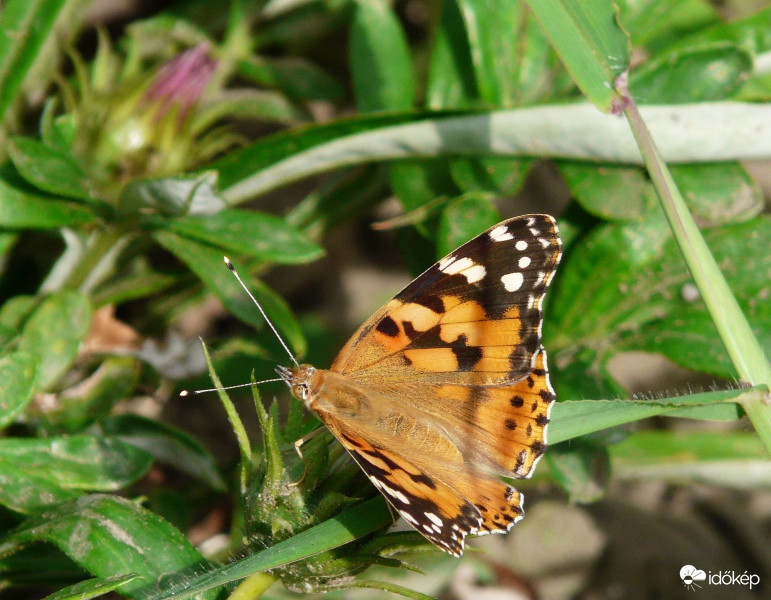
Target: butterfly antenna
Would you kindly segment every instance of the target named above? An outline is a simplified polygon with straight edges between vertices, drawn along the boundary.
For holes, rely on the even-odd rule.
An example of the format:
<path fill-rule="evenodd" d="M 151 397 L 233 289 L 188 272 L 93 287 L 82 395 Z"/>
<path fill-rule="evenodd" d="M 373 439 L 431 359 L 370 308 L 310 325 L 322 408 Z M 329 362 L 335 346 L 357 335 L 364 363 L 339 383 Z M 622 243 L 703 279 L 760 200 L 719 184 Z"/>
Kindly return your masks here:
<path fill-rule="evenodd" d="M 298 362 L 291 351 L 288 346 L 280 335 L 276 328 L 270 320 L 261 305 L 255 298 L 243 281 L 237 272 L 234 266 L 228 257 L 223 257 L 225 263 L 245 291 L 254 303 L 269 326 L 289 356 L 295 365 L 299 366 Z"/>
<path fill-rule="evenodd" d="M 284 381 L 282 378 L 273 378 L 252 383 L 248 383 L 217 388 L 213 388 L 197 390 L 184 390 L 180 392 L 179 396 L 185 397 L 204 393 L 234 389 L 255 386 L 266 383 Z"/>

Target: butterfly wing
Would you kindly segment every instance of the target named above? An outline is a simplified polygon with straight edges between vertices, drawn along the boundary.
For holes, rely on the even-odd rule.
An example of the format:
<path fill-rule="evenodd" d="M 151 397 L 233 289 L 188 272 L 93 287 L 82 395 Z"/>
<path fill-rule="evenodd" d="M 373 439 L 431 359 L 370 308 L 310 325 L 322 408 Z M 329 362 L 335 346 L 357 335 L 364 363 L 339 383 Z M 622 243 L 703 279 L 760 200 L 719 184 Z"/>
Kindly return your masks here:
<path fill-rule="evenodd" d="M 341 351 L 331 368 L 362 381 L 404 377 L 407 368 L 411 377 L 429 383 L 452 383 L 462 385 L 498 385 L 520 380 L 533 370 L 533 356 L 540 346 L 542 318 L 542 301 L 561 255 L 561 243 L 554 219 L 548 215 L 530 215 L 505 221 L 468 242 L 427 270 L 363 324 Z"/>
<path fill-rule="evenodd" d="M 331 374 L 341 376 L 359 391 L 353 392 L 368 408 L 346 412 L 316 410 L 377 487 L 405 519 L 432 542 L 453 555 L 461 554 L 466 534 L 504 532 L 523 516 L 521 495 L 491 473 L 527 478 L 546 447 L 546 430 L 554 394 L 549 382 L 545 352 L 541 346 L 542 302 L 562 253 L 556 222 L 548 215 L 532 215 L 506 220 L 462 246 L 430 268 L 364 323 L 343 349 L 331 367 Z M 333 388 L 338 392 L 349 384 L 340 380 Z"/>

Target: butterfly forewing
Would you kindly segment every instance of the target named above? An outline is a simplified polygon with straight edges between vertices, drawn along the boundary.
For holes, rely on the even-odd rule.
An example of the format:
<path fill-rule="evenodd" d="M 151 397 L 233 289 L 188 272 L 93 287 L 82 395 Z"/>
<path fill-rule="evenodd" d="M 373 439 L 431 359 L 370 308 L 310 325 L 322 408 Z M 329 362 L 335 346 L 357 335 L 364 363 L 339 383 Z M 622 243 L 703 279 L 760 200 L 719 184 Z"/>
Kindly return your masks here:
<path fill-rule="evenodd" d="M 494 475 L 528 478 L 546 447 L 546 430 L 554 394 L 549 382 L 545 351 L 541 345 L 542 302 L 561 255 L 561 243 L 554 220 L 549 215 L 530 215 L 505 221 L 468 242 L 430 268 L 364 323 L 342 350 L 329 371 L 315 371 L 312 377 L 296 373 L 290 384 L 304 383 L 308 392 L 305 402 L 330 428 L 385 497 L 413 527 L 446 552 L 461 555 L 466 534 L 505 532 L 523 516 L 521 494 Z"/>
<path fill-rule="evenodd" d="M 534 352 L 540 347 L 543 296 L 550 282 L 561 254 L 561 244 L 554 219 L 547 215 L 533 215 L 508 220 L 471 240 L 427 270 L 374 315 L 357 331 L 331 367 L 358 379 L 402 377 L 405 366 L 413 368 L 415 376 L 424 380 L 473 385 L 499 384 L 521 379 L 531 370 Z"/>

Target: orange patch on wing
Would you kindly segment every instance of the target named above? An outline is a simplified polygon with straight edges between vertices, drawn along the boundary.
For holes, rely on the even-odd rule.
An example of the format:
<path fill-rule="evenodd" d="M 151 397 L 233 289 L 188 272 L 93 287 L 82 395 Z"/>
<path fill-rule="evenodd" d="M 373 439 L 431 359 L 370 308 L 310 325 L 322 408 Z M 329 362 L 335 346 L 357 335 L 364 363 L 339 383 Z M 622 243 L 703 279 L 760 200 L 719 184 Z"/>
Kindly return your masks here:
<path fill-rule="evenodd" d="M 450 308 L 445 304 L 446 311 L 441 320 L 442 324 L 451 323 L 467 323 L 479 321 L 483 321 L 487 319 L 487 313 L 481 304 L 475 301 L 467 301 L 462 303 L 457 303 Z"/>
<path fill-rule="evenodd" d="M 466 345 L 471 346 L 513 346 L 522 343 L 520 334 L 521 326 L 519 319 L 504 319 L 500 320 L 479 321 L 472 324 L 466 323 L 442 323 L 440 327 L 440 335 L 442 340 L 447 343 L 451 343 L 457 340 L 460 336 L 464 336 Z"/>
<path fill-rule="evenodd" d="M 428 330 L 435 326 L 440 320 L 440 315 L 425 306 L 415 303 L 405 303 L 394 310 L 387 314 L 398 323 L 409 322 L 416 331 L 423 332 Z"/>
<path fill-rule="evenodd" d="M 425 349 L 409 349 L 404 351 L 404 356 L 411 362 L 412 366 L 423 371 L 434 372 L 449 372 L 456 371 L 459 367 L 457 358 L 451 348 L 427 348 Z"/>

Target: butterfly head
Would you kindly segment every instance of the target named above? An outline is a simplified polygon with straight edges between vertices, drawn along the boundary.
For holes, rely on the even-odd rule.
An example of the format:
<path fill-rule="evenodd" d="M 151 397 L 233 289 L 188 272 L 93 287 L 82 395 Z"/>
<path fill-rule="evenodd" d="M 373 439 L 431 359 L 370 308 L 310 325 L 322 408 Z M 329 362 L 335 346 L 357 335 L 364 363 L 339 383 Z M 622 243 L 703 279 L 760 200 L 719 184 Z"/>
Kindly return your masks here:
<path fill-rule="evenodd" d="M 314 394 L 314 390 L 317 386 L 315 381 L 317 373 L 317 369 L 311 365 L 307 364 L 303 364 L 296 367 L 288 367 L 280 366 L 275 369 L 281 379 L 288 385 L 293 396 L 297 399 L 308 405 Z"/>

